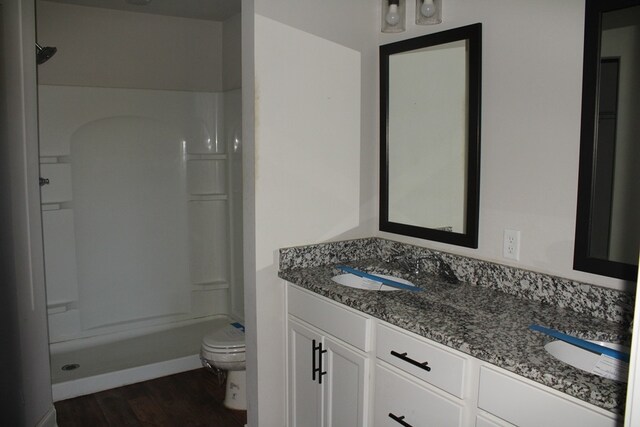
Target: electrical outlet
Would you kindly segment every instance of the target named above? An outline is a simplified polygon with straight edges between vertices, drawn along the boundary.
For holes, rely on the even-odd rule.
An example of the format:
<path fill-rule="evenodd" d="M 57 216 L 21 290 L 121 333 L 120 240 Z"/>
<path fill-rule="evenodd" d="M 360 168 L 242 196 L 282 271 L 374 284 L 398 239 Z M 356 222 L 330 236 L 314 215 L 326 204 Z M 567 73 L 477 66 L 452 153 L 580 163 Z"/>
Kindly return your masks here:
<path fill-rule="evenodd" d="M 504 229 L 503 246 L 503 257 L 516 260 L 519 260 L 520 242 L 520 231 L 516 230 Z"/>

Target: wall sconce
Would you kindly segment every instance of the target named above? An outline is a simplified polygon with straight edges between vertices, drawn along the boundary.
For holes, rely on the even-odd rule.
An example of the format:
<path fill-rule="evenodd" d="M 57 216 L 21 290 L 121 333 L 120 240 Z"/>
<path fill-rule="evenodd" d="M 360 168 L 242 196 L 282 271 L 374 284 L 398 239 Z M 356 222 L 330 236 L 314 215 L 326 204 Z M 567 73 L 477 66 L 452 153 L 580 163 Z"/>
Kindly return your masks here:
<path fill-rule="evenodd" d="M 388 33 L 402 32 L 405 31 L 405 9 L 406 11 L 405 2 L 407 0 L 382 0 L 382 18 L 381 31 Z"/>
<path fill-rule="evenodd" d="M 416 0 L 416 24 L 423 25 L 429 25 L 438 24 L 442 22 L 442 13 L 441 15 L 442 7 L 441 0 Z"/>

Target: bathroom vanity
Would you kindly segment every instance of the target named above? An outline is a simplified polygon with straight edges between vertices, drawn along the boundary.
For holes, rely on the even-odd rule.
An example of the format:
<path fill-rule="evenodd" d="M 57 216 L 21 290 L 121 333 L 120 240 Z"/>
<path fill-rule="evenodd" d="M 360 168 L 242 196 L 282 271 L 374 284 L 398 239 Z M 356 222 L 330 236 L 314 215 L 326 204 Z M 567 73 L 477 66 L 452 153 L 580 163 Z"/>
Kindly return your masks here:
<path fill-rule="evenodd" d="M 606 319 L 618 309 L 604 306 L 604 312 L 582 313 L 562 307 L 562 297 L 585 299 L 583 295 L 567 296 L 572 290 L 562 279 L 546 277 L 545 292 L 550 295 L 562 287 L 556 306 L 536 298 L 534 272 L 522 272 L 530 279 L 525 284 L 517 272 L 511 271 L 521 291 L 528 286 L 529 298 L 490 288 L 479 277 L 493 267 L 495 282 L 501 282 L 504 275 L 503 266 L 475 264 L 475 268 L 468 267 L 473 260 L 379 239 L 357 240 L 281 250 L 281 276 L 287 283 L 289 426 L 511 426 L 615 426 L 621 424 L 626 385 L 578 370 L 555 359 L 544 350 L 544 345 L 553 339 L 527 329 L 531 323 L 543 324 L 589 339 L 620 341 L 624 335 L 623 319 Z M 334 265 L 341 262 L 379 274 L 401 276 L 422 288 L 421 292 L 394 291 L 386 292 L 355 289 L 332 282 L 330 278 L 339 273 Z M 399 263 L 382 261 L 390 252 L 397 254 L 399 249 L 420 252 L 425 258 L 421 271 L 406 271 Z M 627 295 L 580 283 L 576 292 L 601 292 L 598 299 L 600 305 L 625 306 Z M 447 271 L 464 280 L 472 269 L 478 280 L 465 282 L 442 274 L 446 262 Z"/>

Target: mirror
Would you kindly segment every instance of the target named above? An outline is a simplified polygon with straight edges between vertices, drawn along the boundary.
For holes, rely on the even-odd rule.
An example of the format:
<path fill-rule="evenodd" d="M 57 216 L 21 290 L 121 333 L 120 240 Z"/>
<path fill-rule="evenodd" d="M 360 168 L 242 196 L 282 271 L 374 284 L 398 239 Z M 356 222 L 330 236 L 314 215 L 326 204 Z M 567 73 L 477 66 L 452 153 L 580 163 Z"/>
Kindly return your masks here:
<path fill-rule="evenodd" d="M 474 248 L 478 246 L 481 54 L 481 23 L 380 46 L 381 150 L 380 175 L 380 230 L 410 236 Z"/>
<path fill-rule="evenodd" d="M 574 259 L 574 269 L 587 272 L 633 281 L 637 278 L 638 250 L 640 246 L 640 142 L 640 29 L 640 0 L 586 0 L 581 136 L 578 197 Z"/>

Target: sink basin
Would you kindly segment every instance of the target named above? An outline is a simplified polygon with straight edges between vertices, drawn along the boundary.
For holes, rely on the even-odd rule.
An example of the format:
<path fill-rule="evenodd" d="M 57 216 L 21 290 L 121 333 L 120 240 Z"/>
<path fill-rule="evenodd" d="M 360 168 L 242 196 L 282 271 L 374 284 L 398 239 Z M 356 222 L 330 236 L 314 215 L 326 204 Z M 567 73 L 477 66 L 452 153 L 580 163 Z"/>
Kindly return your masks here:
<path fill-rule="evenodd" d="M 563 341 L 558 340 L 549 343 L 545 345 L 545 350 L 553 356 L 561 361 L 584 371 L 621 382 L 627 382 L 628 370 L 628 363 L 588 351 Z M 594 341 L 589 341 L 619 351 L 629 352 L 629 348 L 618 344 Z"/>
<path fill-rule="evenodd" d="M 332 281 L 342 285 L 354 288 L 367 290 L 384 291 L 398 291 L 400 289 L 380 283 L 376 281 L 364 278 L 351 274 L 343 274 L 332 277 Z M 377 276 L 411 286 L 416 286 L 404 279 L 398 277 L 386 275 L 377 275 Z"/>

